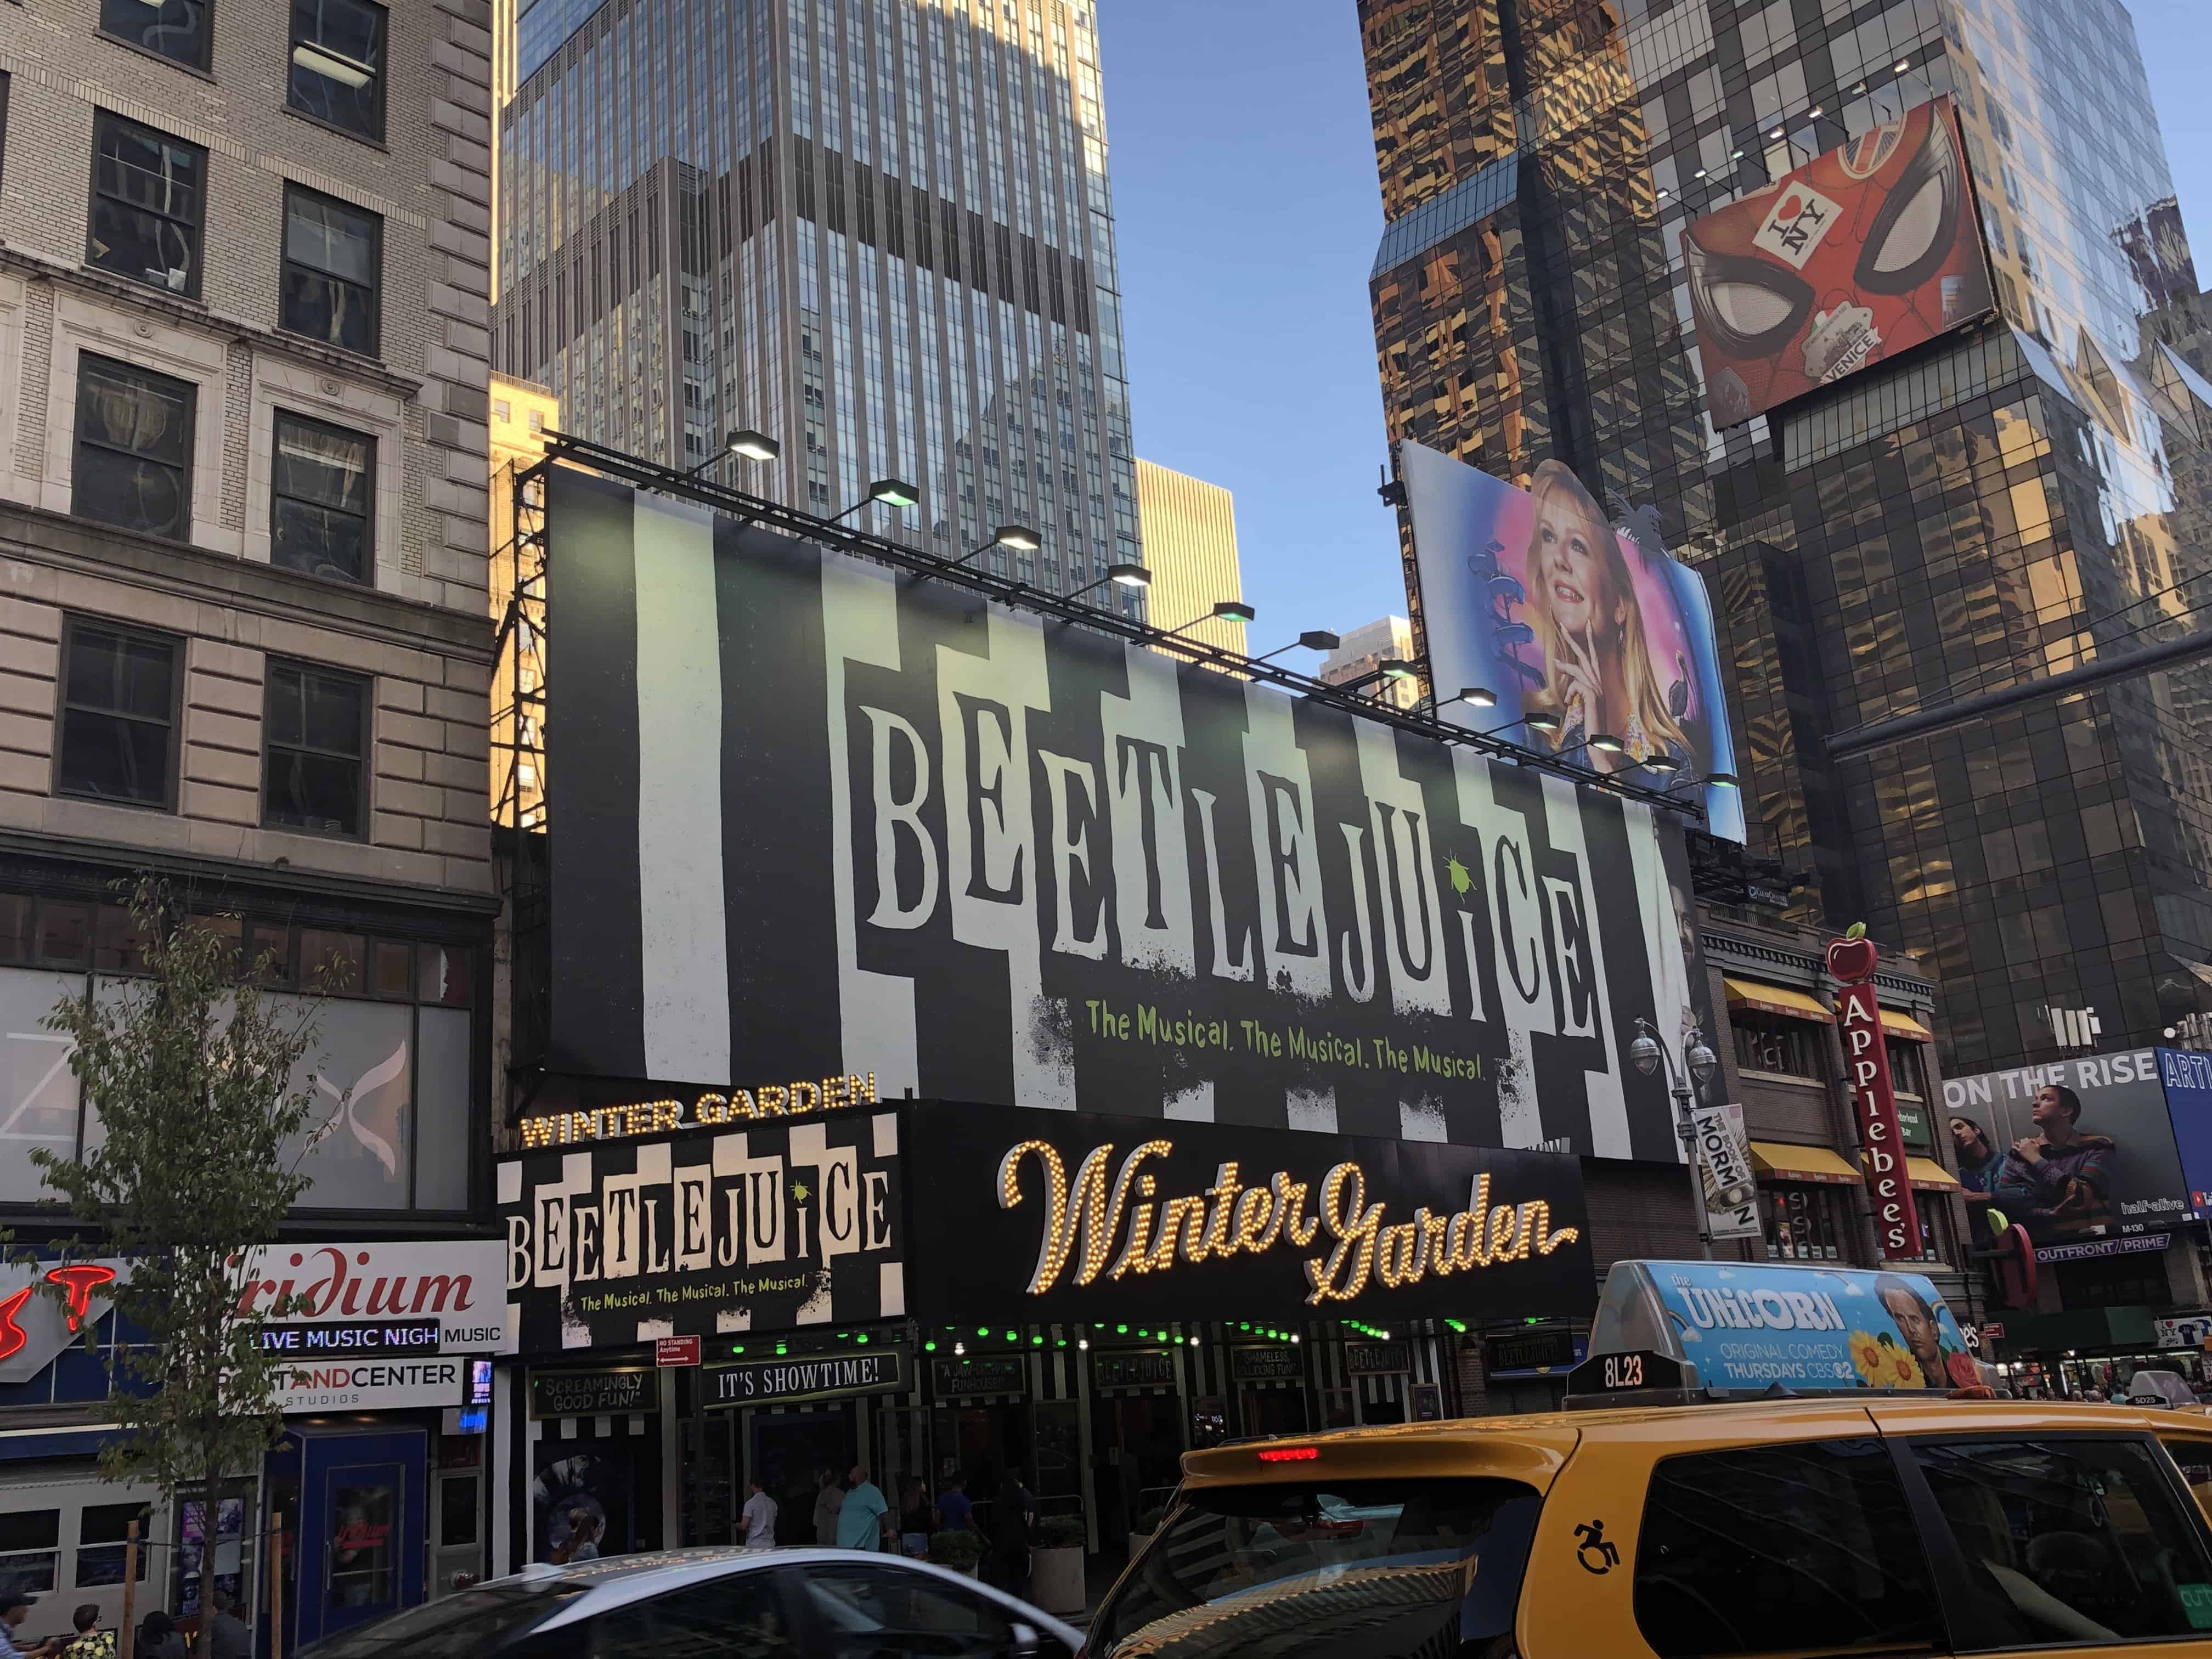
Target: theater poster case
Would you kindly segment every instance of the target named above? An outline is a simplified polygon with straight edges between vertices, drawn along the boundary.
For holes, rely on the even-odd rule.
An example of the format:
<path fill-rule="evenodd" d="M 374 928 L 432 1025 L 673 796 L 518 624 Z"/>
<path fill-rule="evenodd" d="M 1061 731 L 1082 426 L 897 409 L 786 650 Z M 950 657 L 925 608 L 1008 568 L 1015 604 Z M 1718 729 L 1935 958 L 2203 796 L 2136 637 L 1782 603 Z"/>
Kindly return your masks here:
<path fill-rule="evenodd" d="M 623 1125 L 655 1121 L 650 1110 L 597 1114 L 613 1138 L 535 1150 L 497 1163 L 497 1189 L 506 1235 L 507 1293 L 524 1354 L 623 1346 L 677 1336 L 715 1337 L 902 1317 L 906 1314 L 904 1224 L 897 1116 L 890 1110 L 850 1110 L 784 1121 L 741 1121 L 659 1138 L 624 1138 Z M 727 1115 L 727 1102 L 716 1096 L 708 1113 Z"/>
<path fill-rule="evenodd" d="M 1702 985 L 1680 824 L 1638 803 L 1053 621 L 557 466 L 548 479 L 549 623 L 562 635 L 562 671 L 548 690 L 564 755 L 550 889 L 550 1072 L 717 1088 L 750 1072 L 872 1078 L 877 1097 L 951 1100 L 1674 1162 L 1681 1157 L 1665 1080 L 1626 1059 L 1640 1019 L 1672 1038 Z"/>

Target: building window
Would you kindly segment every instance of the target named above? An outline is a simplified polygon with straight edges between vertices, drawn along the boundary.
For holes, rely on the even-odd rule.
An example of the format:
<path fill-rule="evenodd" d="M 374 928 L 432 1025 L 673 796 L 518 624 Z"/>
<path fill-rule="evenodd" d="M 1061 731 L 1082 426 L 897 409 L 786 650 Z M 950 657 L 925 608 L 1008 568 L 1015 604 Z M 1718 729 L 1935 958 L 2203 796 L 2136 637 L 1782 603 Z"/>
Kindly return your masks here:
<path fill-rule="evenodd" d="M 100 270 L 195 298 L 200 288 L 199 254 L 204 212 L 205 150 L 104 110 L 96 113 L 93 192 L 87 260 Z"/>
<path fill-rule="evenodd" d="M 1759 1194 L 1768 1257 L 1790 1260 L 1836 1261 L 1848 1259 L 1842 1247 L 1844 1234 L 1837 1188 L 1813 1183 L 1763 1182 Z"/>
<path fill-rule="evenodd" d="M 62 696 L 55 787 L 59 793 L 164 807 L 172 803 L 179 652 L 176 641 L 92 622 L 72 620 L 65 630 L 61 665 Z"/>
<path fill-rule="evenodd" d="M 1923 1189 L 1915 1193 L 1915 1209 L 1922 1236 L 1922 1257 L 1936 1264 L 1956 1265 L 1960 1262 L 1950 1206 L 1943 1192 Z"/>
<path fill-rule="evenodd" d="M 267 671 L 265 695 L 264 825 L 354 838 L 362 835 L 366 821 L 364 764 L 369 696 L 367 680 L 304 665 L 271 661 Z"/>
<path fill-rule="evenodd" d="M 271 513 L 272 562 L 283 568 L 325 576 L 363 581 L 374 562 L 370 531 L 375 457 L 374 440 L 280 410 L 275 416 L 275 453 Z"/>
<path fill-rule="evenodd" d="M 183 540 L 189 538 L 195 389 L 191 384 L 85 353 L 79 357 L 72 513 L 140 532 Z"/>
<path fill-rule="evenodd" d="M 131 46 L 203 71 L 208 69 L 209 35 L 205 0 L 101 0 L 100 25 L 101 31 Z"/>
<path fill-rule="evenodd" d="M 1743 1070 L 1815 1079 L 1820 1074 L 1816 1060 L 1817 1030 L 1808 1023 L 1741 1008 L 1730 1008 L 1729 1018 L 1735 1037 L 1739 1067 Z"/>
<path fill-rule="evenodd" d="M 281 325 L 286 330 L 367 356 L 376 356 L 379 343 L 378 285 L 380 274 L 381 222 L 378 216 L 294 185 L 287 185 Z"/>
<path fill-rule="evenodd" d="M 293 109 L 363 137 L 380 141 L 384 134 L 384 69 L 388 17 L 384 8 L 363 0 L 293 0 L 289 103 Z"/>
<path fill-rule="evenodd" d="M 59 1536 L 59 1510 L 20 1511 L 0 1517 L 0 1587 L 21 1595 L 40 1595 L 55 1589 Z"/>
<path fill-rule="evenodd" d="M 1894 1091 L 1925 1098 L 1928 1092 L 1922 1053 L 1923 1045 L 1917 1042 L 1889 1039 L 1885 1043 Z"/>

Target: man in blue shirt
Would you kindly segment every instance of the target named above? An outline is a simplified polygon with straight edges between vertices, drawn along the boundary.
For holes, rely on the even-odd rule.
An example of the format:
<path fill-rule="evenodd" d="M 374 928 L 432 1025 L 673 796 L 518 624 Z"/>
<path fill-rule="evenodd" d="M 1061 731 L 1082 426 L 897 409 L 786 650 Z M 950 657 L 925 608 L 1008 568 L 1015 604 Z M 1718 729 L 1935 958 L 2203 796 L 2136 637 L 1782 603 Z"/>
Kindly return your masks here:
<path fill-rule="evenodd" d="M 882 1492 L 871 1480 L 869 1469 L 858 1464 L 851 1471 L 851 1480 L 838 1516 L 837 1546 L 842 1548 L 878 1552 L 891 1547 L 887 1540 L 890 1526 L 889 1505 Z"/>
<path fill-rule="evenodd" d="M 957 1531 L 971 1529 L 973 1522 L 973 1504 L 964 1491 L 964 1477 L 955 1474 L 947 1482 L 937 1502 L 945 1529 Z"/>
<path fill-rule="evenodd" d="M 31 1605 L 30 1598 L 18 1592 L 0 1592 L 0 1659 L 37 1659 L 53 1651 L 61 1638 L 52 1638 L 27 1649 L 17 1644 L 16 1632 L 28 1616 Z"/>

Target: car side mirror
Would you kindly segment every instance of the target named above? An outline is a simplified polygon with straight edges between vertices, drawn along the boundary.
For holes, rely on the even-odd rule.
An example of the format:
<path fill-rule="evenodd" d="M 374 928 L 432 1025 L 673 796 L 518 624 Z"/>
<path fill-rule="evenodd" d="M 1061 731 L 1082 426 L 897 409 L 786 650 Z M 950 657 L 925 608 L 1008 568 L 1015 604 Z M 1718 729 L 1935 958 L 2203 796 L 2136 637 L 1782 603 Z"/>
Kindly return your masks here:
<path fill-rule="evenodd" d="M 1018 1659 L 1033 1659 L 1042 1652 L 1042 1642 L 1041 1633 L 1029 1623 L 1018 1621 L 1012 1626 L 1012 1653 Z"/>

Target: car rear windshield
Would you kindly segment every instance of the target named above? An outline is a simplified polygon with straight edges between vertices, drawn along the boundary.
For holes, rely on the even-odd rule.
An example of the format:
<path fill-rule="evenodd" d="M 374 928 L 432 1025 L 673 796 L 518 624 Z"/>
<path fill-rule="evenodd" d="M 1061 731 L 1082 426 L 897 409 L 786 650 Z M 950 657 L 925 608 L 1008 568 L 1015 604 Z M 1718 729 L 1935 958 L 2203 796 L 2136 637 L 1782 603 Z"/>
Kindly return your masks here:
<path fill-rule="evenodd" d="M 496 1650 L 554 1615 L 589 1587 L 550 1577 L 496 1582 L 428 1603 L 328 1639 L 303 1651 L 302 1659 L 488 1659 Z"/>
<path fill-rule="evenodd" d="M 1182 1493 L 1130 1575 L 1117 1587 L 1092 1624 L 1091 1650 L 1099 1658 L 1172 1649 L 1178 1659 L 1263 1652 L 1271 1659 L 1306 1659 L 1450 1652 L 1457 1643 L 1485 1640 L 1509 1633 L 1541 1498 L 1520 1482 L 1472 1479 L 1326 1481 L 1198 1489 Z"/>

